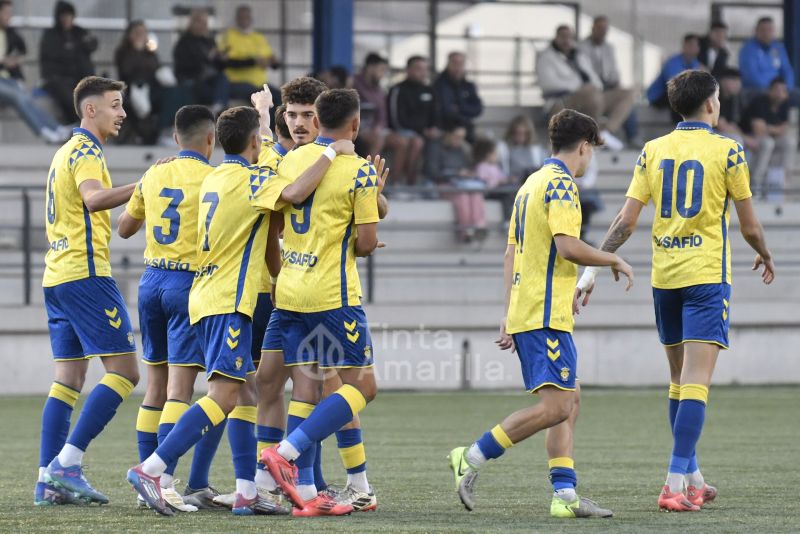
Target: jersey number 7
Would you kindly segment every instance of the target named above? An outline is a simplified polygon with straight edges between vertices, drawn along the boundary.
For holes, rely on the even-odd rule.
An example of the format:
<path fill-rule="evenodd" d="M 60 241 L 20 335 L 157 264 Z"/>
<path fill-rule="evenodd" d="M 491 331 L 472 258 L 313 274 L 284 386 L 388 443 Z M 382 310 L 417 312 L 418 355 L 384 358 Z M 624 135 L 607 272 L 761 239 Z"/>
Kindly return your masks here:
<path fill-rule="evenodd" d="M 203 203 L 211 203 L 205 221 L 205 233 L 203 251 L 210 251 L 209 242 L 209 231 L 212 220 L 219 202 L 219 196 L 217 192 L 207 192 L 204 196 L 202 200 Z"/>
<path fill-rule="evenodd" d="M 698 214 L 702 206 L 704 171 L 702 164 L 696 160 L 686 160 L 679 165 L 677 173 L 677 192 L 675 200 L 677 210 L 679 215 L 684 218 L 692 218 Z M 672 218 L 673 191 L 675 187 L 675 159 L 663 159 L 659 166 L 659 170 L 663 171 L 661 205 L 660 212 L 661 218 Z M 691 195 L 691 205 L 686 207 L 688 176 L 689 171 L 693 171 L 693 181 Z"/>

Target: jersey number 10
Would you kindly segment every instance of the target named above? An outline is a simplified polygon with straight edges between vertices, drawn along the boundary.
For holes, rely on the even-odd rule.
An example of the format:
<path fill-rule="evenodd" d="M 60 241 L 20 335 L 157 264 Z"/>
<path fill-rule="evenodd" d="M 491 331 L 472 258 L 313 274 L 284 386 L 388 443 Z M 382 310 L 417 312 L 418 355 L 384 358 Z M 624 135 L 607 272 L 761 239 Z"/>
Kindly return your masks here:
<path fill-rule="evenodd" d="M 684 218 L 691 218 L 697 215 L 700 211 L 702 204 L 704 169 L 701 163 L 696 160 L 688 160 L 683 162 L 678 166 L 677 177 L 677 189 L 674 178 L 675 170 L 675 159 L 663 159 L 659 166 L 659 170 L 663 171 L 660 216 L 665 219 L 672 217 L 673 192 L 677 190 L 675 201 L 678 214 Z M 686 204 L 688 177 L 689 170 L 693 172 L 693 177 L 691 195 L 691 205 L 687 207 Z"/>

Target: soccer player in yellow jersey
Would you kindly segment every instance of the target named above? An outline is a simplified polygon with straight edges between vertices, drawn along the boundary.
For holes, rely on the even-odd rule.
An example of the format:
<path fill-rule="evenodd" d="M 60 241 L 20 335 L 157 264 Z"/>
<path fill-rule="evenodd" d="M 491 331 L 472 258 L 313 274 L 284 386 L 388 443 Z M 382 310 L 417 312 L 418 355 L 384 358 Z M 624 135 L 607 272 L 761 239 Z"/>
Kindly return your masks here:
<path fill-rule="evenodd" d="M 279 311 L 284 363 L 298 368 L 292 371 L 294 400 L 301 394 L 313 410 L 277 445 L 262 451 L 262 457 L 273 478 L 295 505 L 294 516 L 338 515 L 352 511 L 352 505 L 336 504 L 328 494 L 316 492 L 313 463 L 317 443 L 347 424 L 376 394 L 371 340 L 366 318 L 360 304 L 361 290 L 355 263 L 355 257 L 369 255 L 377 247 L 378 197 L 378 176 L 371 162 L 355 156 L 335 157 L 329 145 L 340 139 L 353 140 L 358 132 L 360 107 L 357 93 L 352 90 L 330 90 L 317 97 L 315 105 L 320 134 L 315 142 L 295 149 L 280 163 L 278 180 L 264 188 L 252 201 L 260 209 L 274 210 L 284 208 L 284 232 L 283 263 L 276 286 L 276 306 Z M 275 198 L 283 182 L 291 183 L 302 170 L 316 164 L 321 155 L 333 159 L 319 187 L 306 202 L 287 206 Z M 316 368 L 335 371 L 344 383 L 341 387 L 314 407 Z M 288 462 L 297 460 L 298 482 L 290 474 L 295 467 Z"/>
<path fill-rule="evenodd" d="M 448 456 L 459 496 L 467 511 L 474 508 L 474 487 L 480 468 L 489 460 L 501 456 L 509 447 L 547 428 L 546 445 L 554 493 L 551 505 L 551 515 L 555 517 L 611 517 L 613 513 L 576 494 L 577 478 L 572 454 L 574 430 L 579 408 L 579 388 L 576 381 L 577 356 L 571 333 L 573 329 L 573 299 L 578 265 L 610 266 L 617 280 L 620 273 L 628 277 L 628 289 L 633 283 L 631 267 L 615 254 L 599 251 L 580 240 L 581 213 L 577 187 L 573 179 L 583 175 L 591 160 L 595 146 L 602 143 L 594 119 L 567 108 L 551 118 L 548 128 L 553 154 L 540 170 L 529 176 L 517 194 L 509 231 L 508 245 L 505 256 L 506 317 L 501 326 L 500 348 L 516 350 L 520 360 L 526 391 L 540 395 L 540 402 L 513 413 L 478 439 L 470 446 L 453 449 Z"/>
<path fill-rule="evenodd" d="M 128 480 L 151 508 L 164 515 L 172 515 L 172 511 L 164 502 L 160 486 L 160 477 L 166 469 L 196 443 L 208 429 L 221 424 L 236 408 L 243 423 L 231 440 L 237 493 L 232 513 L 239 515 L 280 513 L 281 508 L 258 496 L 254 480 L 256 468 L 254 424 L 255 400 L 239 397 L 245 391 L 241 386 L 255 371 L 251 356 L 252 316 L 256 305 L 258 284 L 266 268 L 265 255 L 268 239 L 278 239 L 270 230 L 269 215 L 251 208 L 250 199 L 276 177 L 273 170 L 256 165 L 260 144 L 258 113 L 251 107 L 236 107 L 222 113 L 217 124 L 217 137 L 226 154 L 222 164 L 205 177 L 199 193 L 197 271 L 189 297 L 190 322 L 199 330 L 209 385 L 209 392 L 183 413 L 173 429 L 150 457 L 128 471 Z M 320 181 L 302 178 L 275 191 L 276 201 L 290 203 L 301 202 L 311 194 Z"/>
<path fill-rule="evenodd" d="M 43 283 L 48 325 L 55 364 L 55 378 L 43 410 L 39 476 L 33 501 L 38 505 L 84 502 L 108 503 L 108 498 L 92 488 L 84 476 L 81 465 L 84 451 L 112 418 L 121 402 L 129 395 L 139 378 L 132 328 L 124 301 L 111 274 L 108 247 L 111 231 L 109 210 L 128 202 L 135 184 L 113 188 L 102 147 L 109 137 L 116 136 L 126 115 L 122 103 L 124 82 L 91 76 L 80 81 L 74 91 L 75 109 L 81 119 L 80 127 L 73 130 L 73 136 L 55 154 L 47 178 L 45 223 L 49 246 Z M 71 414 L 84 383 L 89 359 L 99 356 L 107 372 L 87 398 L 76 425 L 69 434 Z"/>
<path fill-rule="evenodd" d="M 685 119 L 669 134 L 646 143 L 638 159 L 625 204 L 608 231 L 601 249 L 614 252 L 633 234 L 642 208 L 652 200 L 656 208 L 652 228 L 652 283 L 657 328 L 670 366 L 669 413 L 673 439 L 673 448 L 666 481 L 658 501 L 660 509 L 671 511 L 698 511 L 702 505 L 716 498 L 716 489 L 706 484 L 697 464 L 696 448 L 703 426 L 709 386 L 720 348 L 727 349 L 731 299 L 731 258 L 728 231 L 731 200 L 736 208 L 742 236 L 757 253 L 752 270 L 763 268 L 762 281 L 769 285 L 774 277 L 774 263 L 752 205 L 749 173 L 742 146 L 735 141 L 712 132 L 719 117 L 719 87 L 714 77 L 704 71 L 690 70 L 682 73 L 668 82 L 668 97 L 671 107 Z M 595 273 L 587 269 L 576 291 L 585 306 L 594 287 Z"/>
<path fill-rule="evenodd" d="M 208 162 L 215 146 L 214 116 L 206 106 L 191 105 L 180 108 L 175 117 L 175 140 L 181 149 L 175 160 L 150 167 L 140 181 L 118 223 L 118 234 L 126 239 L 132 236 L 144 225 L 146 230 L 145 271 L 140 281 L 138 306 L 143 345 L 143 359 L 148 369 L 147 388 L 136 422 L 140 462 L 144 461 L 166 437 L 182 413 L 189 407 L 197 374 L 206 367 L 197 331 L 190 324 L 188 307 L 189 293 L 197 267 L 197 228 L 200 189 L 204 179 L 214 168 Z M 161 479 L 162 493 L 170 506 L 177 511 L 192 511 L 213 506 L 214 493 L 208 482 L 209 469 L 224 429 L 222 424 L 207 432 L 196 448 L 189 482 L 190 496 L 188 505 L 176 490 L 173 476 L 176 464 L 169 465 Z"/>

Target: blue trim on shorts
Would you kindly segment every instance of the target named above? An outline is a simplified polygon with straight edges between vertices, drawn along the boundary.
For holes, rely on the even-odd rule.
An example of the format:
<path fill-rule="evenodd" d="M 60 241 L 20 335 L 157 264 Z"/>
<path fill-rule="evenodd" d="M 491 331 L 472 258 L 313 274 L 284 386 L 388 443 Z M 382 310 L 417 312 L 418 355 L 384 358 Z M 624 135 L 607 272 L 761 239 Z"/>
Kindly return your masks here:
<path fill-rule="evenodd" d="M 235 304 L 235 308 L 239 307 L 240 302 L 243 292 L 243 288 L 249 263 L 249 259 L 254 239 L 257 231 L 265 215 L 260 214 L 253 226 L 244 250 L 242 261 L 237 282 L 237 288 Z"/>

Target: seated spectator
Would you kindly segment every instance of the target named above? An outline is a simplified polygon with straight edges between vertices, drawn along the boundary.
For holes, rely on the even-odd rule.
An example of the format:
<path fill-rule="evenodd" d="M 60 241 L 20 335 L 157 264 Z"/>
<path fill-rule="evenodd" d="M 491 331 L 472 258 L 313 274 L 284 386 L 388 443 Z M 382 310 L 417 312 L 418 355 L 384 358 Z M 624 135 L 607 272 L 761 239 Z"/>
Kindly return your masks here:
<path fill-rule="evenodd" d="M 745 42 L 739 52 L 739 65 L 744 89 L 765 92 L 775 78 L 781 77 L 789 87 L 794 88 L 795 84 L 794 72 L 783 43 L 775 38 L 775 22 L 769 17 L 761 17 L 756 24 L 754 37 Z"/>
<path fill-rule="evenodd" d="M 454 206 L 456 217 L 458 234 L 461 241 L 467 243 L 476 239 L 481 240 L 485 238 L 487 233 L 485 211 L 484 193 L 485 183 L 477 179 L 471 169 L 471 159 L 469 153 L 469 146 L 466 141 L 467 131 L 466 125 L 458 118 L 445 122 L 441 138 L 432 142 L 426 161 L 426 175 L 443 189 L 442 197 L 450 200 Z"/>
<path fill-rule="evenodd" d="M 266 37 L 253 29 L 253 18 L 250 6 L 246 5 L 241 5 L 236 8 L 235 27 L 227 29 L 218 39 L 218 47 L 225 62 L 225 68 L 224 72 L 230 83 L 230 98 L 249 101 L 252 94 L 263 89 L 263 85 L 268 83 L 267 68 L 277 68 L 280 64 L 271 47 Z M 280 91 L 276 88 L 269 86 L 275 106 L 280 105 Z"/>
<path fill-rule="evenodd" d="M 341 89 L 351 87 L 349 71 L 346 68 L 340 65 L 336 65 L 319 72 L 314 75 L 315 78 L 321 81 L 330 89 Z"/>
<path fill-rule="evenodd" d="M 720 85 L 719 93 L 720 111 L 717 128 L 718 133 L 734 139 L 745 147 L 752 147 L 756 145 L 754 138 L 744 133 L 741 127 L 743 120 L 744 110 L 741 92 L 742 86 L 740 73 L 737 69 L 729 67 L 716 75 Z"/>
<path fill-rule="evenodd" d="M 533 123 L 527 116 L 520 115 L 511 120 L 506 132 L 504 139 L 497 144 L 498 160 L 504 174 L 510 178 L 511 183 L 519 184 L 541 167 L 546 156 L 544 148 L 537 142 L 535 129 Z"/>
<path fill-rule="evenodd" d="M 439 74 L 433 85 L 434 93 L 442 123 L 460 121 L 467 128 L 467 140 L 471 143 L 474 139 L 474 128 L 473 121 L 483 113 L 483 104 L 474 83 L 466 79 L 466 55 L 460 52 L 451 52 L 448 56 L 447 64 L 445 70 Z"/>
<path fill-rule="evenodd" d="M 209 29 L 207 11 L 203 9 L 193 9 L 190 15 L 189 26 L 186 32 L 181 35 L 173 50 L 174 69 L 178 82 L 192 93 L 193 103 L 208 105 L 215 115 L 227 108 L 230 88 L 228 80 L 222 71 L 225 64 L 223 56 L 218 49 Z"/>
<path fill-rule="evenodd" d="M 82 78 L 94 74 L 94 66 L 90 56 L 98 47 L 98 40 L 86 30 L 74 24 L 76 13 L 74 6 L 67 1 L 58 1 L 55 6 L 54 15 L 54 27 L 45 30 L 40 43 L 40 71 L 44 90 L 52 97 L 62 114 L 62 119 L 67 123 L 77 123 L 78 119 L 73 100 L 73 89 Z"/>
<path fill-rule="evenodd" d="M 789 129 L 789 115 L 790 103 L 787 83 L 782 78 L 776 78 L 770 84 L 767 93 L 756 96 L 748 105 L 743 123 L 743 130 L 755 138 L 754 157 L 750 165 L 751 173 L 751 182 L 755 188 L 760 188 L 764 196 L 773 197 L 782 195 L 786 177 L 792 168 L 794 149 L 794 141 Z"/>
<path fill-rule="evenodd" d="M 700 46 L 699 60 L 715 77 L 719 78 L 720 74 L 727 69 L 730 58 L 730 52 L 727 47 L 728 27 L 723 21 L 716 21 L 711 24 L 709 34 L 701 38 L 699 42 Z"/>
<path fill-rule="evenodd" d="M 60 143 L 66 140 L 71 134 L 70 130 L 59 125 L 55 119 L 37 106 L 26 90 L 21 65 L 22 58 L 26 53 L 25 41 L 15 29 L 10 27 L 10 21 L 12 14 L 12 2 L 8 0 L 0 0 L 0 105 L 7 105 L 13 107 L 28 126 L 35 134 L 50 143 Z"/>
<path fill-rule="evenodd" d="M 148 48 L 148 31 L 143 21 L 137 19 L 129 24 L 115 53 L 114 58 L 119 78 L 127 84 L 128 88 L 124 104 L 127 115 L 118 140 L 123 143 L 138 141 L 146 145 L 156 144 L 161 132 L 172 143 L 171 132 L 174 115 L 181 106 L 181 99 L 174 86 L 174 77 L 167 67 L 162 67 L 155 51 Z"/>
<path fill-rule="evenodd" d="M 435 139 L 440 135 L 436 124 L 437 120 L 436 105 L 432 88 L 428 82 L 428 60 L 421 56 L 412 56 L 407 61 L 405 80 L 392 87 L 389 92 L 389 118 L 390 128 L 407 141 L 406 169 L 401 169 L 392 181 L 396 184 L 416 185 L 421 153 L 426 139 Z"/>
<path fill-rule="evenodd" d="M 504 221 L 508 221 L 512 214 L 517 188 L 512 185 L 517 183 L 505 173 L 499 161 L 498 143 L 494 139 L 484 138 L 478 138 L 474 144 L 472 153 L 475 176 L 485 183 L 486 189 L 485 198 L 500 200 L 502 205 Z"/>
<path fill-rule="evenodd" d="M 671 109 L 667 97 L 667 82 L 676 75 L 686 70 L 693 69 L 698 69 L 702 66 L 698 58 L 699 52 L 699 37 L 695 34 L 686 34 L 683 39 L 682 52 L 672 56 L 664 63 L 658 76 L 647 89 L 646 95 L 649 102 L 653 107 Z M 672 117 L 675 122 L 679 122 L 682 120 L 678 114 L 672 111 Z"/>
<path fill-rule="evenodd" d="M 362 105 L 361 125 L 356 143 L 356 150 L 361 154 L 377 155 L 386 151 L 390 153 L 390 164 L 393 176 L 401 183 L 405 180 L 407 169 L 407 157 L 409 146 L 409 139 L 389 130 L 389 124 L 387 94 L 381 83 L 388 73 L 388 61 L 376 53 L 369 53 L 366 58 L 362 71 L 353 77 L 353 88 L 358 92 Z"/>
<path fill-rule="evenodd" d="M 565 24 L 557 28 L 555 39 L 537 55 L 536 64 L 537 81 L 542 90 L 549 113 L 553 114 L 564 108 L 571 108 L 586 114 L 604 125 L 603 135 L 609 147 L 618 150 L 625 146 L 612 134 L 619 131 L 633 107 L 632 92 L 619 89 L 604 91 L 602 81 L 596 73 L 588 56 L 576 47 L 573 30 Z"/>

